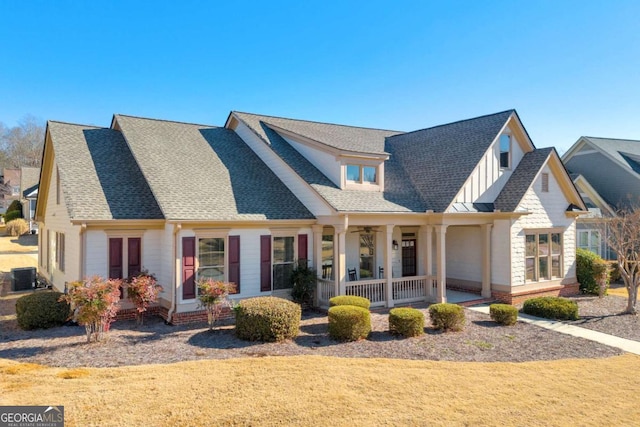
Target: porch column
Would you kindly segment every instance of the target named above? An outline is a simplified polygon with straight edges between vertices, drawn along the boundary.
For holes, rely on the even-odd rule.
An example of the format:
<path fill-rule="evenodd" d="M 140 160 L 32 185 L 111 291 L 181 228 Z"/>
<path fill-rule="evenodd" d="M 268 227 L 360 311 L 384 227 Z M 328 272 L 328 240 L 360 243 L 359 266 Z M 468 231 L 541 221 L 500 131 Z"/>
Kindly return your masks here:
<path fill-rule="evenodd" d="M 389 224 L 385 226 L 384 253 L 384 276 L 386 281 L 385 285 L 386 293 L 386 297 L 387 307 L 392 308 L 394 305 L 393 297 L 392 268 L 392 264 L 393 256 L 392 249 L 393 233 L 394 225 Z"/>
<path fill-rule="evenodd" d="M 436 303 L 446 303 L 446 233 L 447 225 L 436 225 L 436 252 L 437 274 L 437 288 Z"/>
<path fill-rule="evenodd" d="M 483 239 L 483 256 L 482 263 L 483 261 L 482 274 L 482 287 L 481 296 L 484 298 L 491 298 L 491 236 L 492 224 L 483 224 L 481 227 Z"/>
<path fill-rule="evenodd" d="M 431 278 L 433 275 L 433 255 L 432 246 L 433 226 L 427 225 L 420 228 L 422 247 L 423 269 L 422 275 L 426 275 L 428 277 L 425 281 L 425 293 L 427 300 L 432 300 L 432 282 Z"/>
<path fill-rule="evenodd" d="M 346 233 L 347 227 L 343 225 L 334 226 L 335 231 L 334 238 L 334 267 L 333 265 L 335 284 L 335 295 L 342 295 L 346 294 Z"/>
<path fill-rule="evenodd" d="M 313 239 L 313 248 L 314 246 L 313 254 L 314 260 L 313 265 L 316 272 L 316 277 L 321 277 L 322 271 L 322 243 L 323 225 L 312 225 Z M 315 304 L 317 307 L 319 301 L 321 286 L 316 286 L 315 298 Z"/>

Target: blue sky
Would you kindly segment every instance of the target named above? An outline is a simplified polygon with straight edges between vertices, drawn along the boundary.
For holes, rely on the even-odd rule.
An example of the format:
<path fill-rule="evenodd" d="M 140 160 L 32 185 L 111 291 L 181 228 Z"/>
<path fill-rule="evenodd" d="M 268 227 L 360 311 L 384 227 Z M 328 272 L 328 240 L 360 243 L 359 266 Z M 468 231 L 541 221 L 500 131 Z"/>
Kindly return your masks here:
<path fill-rule="evenodd" d="M 293 1 L 289 2 L 139 1 L 80 2 L 0 0 L 2 59 L 0 63 L 0 121 L 11 127 L 28 113 L 38 118 L 107 126 L 115 113 L 216 125 L 223 125 L 230 110 L 397 130 L 413 130 L 515 108 L 537 147 L 556 146 L 562 153 L 582 135 L 640 139 L 640 2 L 636 1 L 394 1 Z"/>

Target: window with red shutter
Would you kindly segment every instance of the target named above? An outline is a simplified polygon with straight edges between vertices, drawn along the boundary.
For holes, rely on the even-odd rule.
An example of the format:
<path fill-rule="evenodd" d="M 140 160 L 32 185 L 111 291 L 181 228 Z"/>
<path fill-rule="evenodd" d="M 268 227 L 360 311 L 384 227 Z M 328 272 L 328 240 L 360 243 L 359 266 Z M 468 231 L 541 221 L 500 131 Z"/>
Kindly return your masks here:
<path fill-rule="evenodd" d="M 271 235 L 262 235 L 260 241 L 261 242 L 260 249 L 260 291 L 271 291 L 271 282 L 272 278 L 271 267 Z"/>
<path fill-rule="evenodd" d="M 192 299 L 196 297 L 195 278 L 195 237 L 183 237 L 182 242 L 182 279 L 183 299 Z"/>
<path fill-rule="evenodd" d="M 228 240 L 229 242 L 229 247 L 228 262 L 229 266 L 228 273 L 228 280 L 230 283 L 234 283 L 236 288 L 235 293 L 240 293 L 240 236 L 229 236 Z"/>
<path fill-rule="evenodd" d="M 123 242 L 123 238 L 109 238 L 109 270 L 108 272 L 109 278 L 116 279 L 123 279 L 123 264 L 122 260 Z"/>

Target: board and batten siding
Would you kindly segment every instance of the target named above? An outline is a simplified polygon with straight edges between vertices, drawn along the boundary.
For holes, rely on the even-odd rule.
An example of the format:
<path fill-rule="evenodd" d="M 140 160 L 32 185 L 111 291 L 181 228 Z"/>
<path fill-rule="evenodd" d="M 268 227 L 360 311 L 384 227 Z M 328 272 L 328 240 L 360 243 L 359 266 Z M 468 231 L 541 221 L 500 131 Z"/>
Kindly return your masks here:
<path fill-rule="evenodd" d="M 515 136 L 512 133 L 511 154 L 511 164 L 509 169 L 501 169 L 499 162 L 500 146 L 499 137 L 495 140 L 484 155 L 480 160 L 456 197 L 454 202 L 461 203 L 493 203 L 517 166 L 525 154 L 517 141 Z"/>
<path fill-rule="evenodd" d="M 511 248 L 512 282 L 513 286 L 525 285 L 525 238 L 526 230 L 534 229 L 539 230 L 555 228 L 564 230 L 562 234 L 563 244 L 563 284 L 569 284 L 576 283 L 575 256 L 576 221 L 574 217 L 566 215 L 566 210 L 570 203 L 565 196 L 556 178 L 547 163 L 531 187 L 525 194 L 517 210 L 525 210 L 531 213 L 516 220 L 511 228 Z M 542 173 L 549 173 L 549 192 L 542 192 Z"/>
<path fill-rule="evenodd" d="M 300 201 L 305 205 L 314 216 L 331 215 L 332 211 L 323 199 L 301 178 L 248 127 L 240 120 L 237 126 L 234 130 L 243 141 L 249 146 Z"/>
<path fill-rule="evenodd" d="M 56 185 L 58 181 L 57 172 L 57 165 L 54 158 L 51 177 L 42 177 L 48 179 L 51 184 L 47 195 L 46 210 L 44 217 L 44 223 L 39 224 L 39 246 L 44 253 L 40 253 L 39 272 L 50 281 L 57 290 L 64 291 L 65 283 L 80 280 L 80 256 L 79 252 L 80 242 L 80 227 L 71 224 L 63 192 L 61 189 L 59 204 L 56 199 Z M 56 232 L 65 234 L 64 272 L 55 268 L 55 263 L 51 256 L 53 252 L 53 244 Z M 48 246 L 46 240 L 49 234 L 50 241 Z M 49 258 L 49 271 L 46 270 L 47 264 Z M 47 246 L 51 252 L 47 254 Z"/>
<path fill-rule="evenodd" d="M 294 139 L 287 137 L 281 135 L 288 143 L 315 166 L 335 184 L 339 187 L 341 186 L 341 163 L 336 158 L 336 156 L 319 150 L 294 140 Z"/>
<path fill-rule="evenodd" d="M 491 283 L 494 284 L 511 286 L 511 228 L 514 221 L 507 219 L 494 220 L 491 236 Z"/>

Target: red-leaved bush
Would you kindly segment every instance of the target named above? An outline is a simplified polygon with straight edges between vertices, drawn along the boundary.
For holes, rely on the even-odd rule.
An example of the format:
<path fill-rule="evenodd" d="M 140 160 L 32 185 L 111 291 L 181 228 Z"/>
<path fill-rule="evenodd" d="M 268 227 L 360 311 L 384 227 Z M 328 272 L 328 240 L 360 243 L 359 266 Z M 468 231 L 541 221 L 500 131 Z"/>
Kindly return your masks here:
<path fill-rule="evenodd" d="M 157 280 L 153 275 L 146 272 L 144 272 L 136 276 L 132 277 L 127 280 L 127 297 L 137 308 L 136 318 L 138 325 L 142 325 L 144 314 L 150 305 L 158 301 L 158 296 L 163 289 L 161 285 L 157 284 Z"/>
<path fill-rule="evenodd" d="M 213 329 L 213 326 L 221 315 L 224 307 L 232 307 L 232 302 L 228 299 L 229 293 L 236 291 L 235 284 L 218 281 L 209 278 L 207 279 L 203 278 L 197 281 L 198 291 L 198 297 L 200 301 L 200 306 L 204 308 L 207 313 L 209 329 Z"/>
<path fill-rule="evenodd" d="M 97 342 L 101 340 L 104 333 L 108 331 L 117 313 L 118 308 L 117 305 L 120 299 L 120 290 L 121 280 L 113 279 L 106 280 L 98 276 L 94 276 L 80 281 L 70 283 L 68 287 L 68 293 L 60 298 L 70 304 L 74 314 L 74 319 L 80 324 L 85 326 L 87 334 L 87 342 L 91 342 L 93 336 Z"/>

